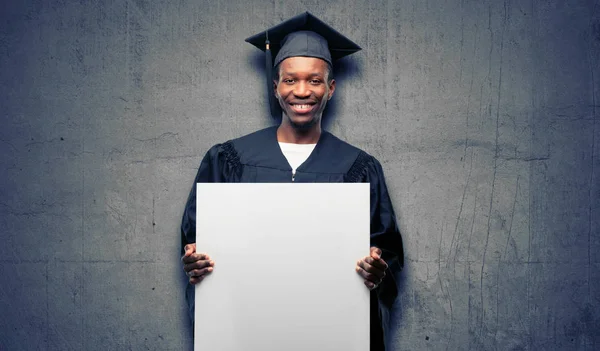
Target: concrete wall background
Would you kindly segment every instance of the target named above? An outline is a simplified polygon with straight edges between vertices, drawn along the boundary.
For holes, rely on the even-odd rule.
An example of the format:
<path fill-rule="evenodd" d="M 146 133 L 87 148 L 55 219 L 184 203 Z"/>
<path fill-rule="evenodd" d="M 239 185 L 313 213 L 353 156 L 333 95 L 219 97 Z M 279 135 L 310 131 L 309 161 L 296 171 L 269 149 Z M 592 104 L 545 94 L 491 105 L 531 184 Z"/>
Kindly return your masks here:
<path fill-rule="evenodd" d="M 26 0 L 1 2 L 0 9 L 0 175 L 0 350 L 182 350 L 192 346 L 186 321 L 178 227 L 184 203 L 202 155 L 212 145 L 275 123 L 267 118 L 261 54 L 243 40 L 250 35 L 308 9 L 365 48 L 342 62 L 327 129 L 374 155 L 382 162 L 405 240 L 407 262 L 394 320 L 394 346 L 399 350 L 594 350 L 600 348 L 600 255 L 600 126 L 600 1 L 583 1 L 348 1 L 157 1 L 123 0 L 92 2 Z"/>

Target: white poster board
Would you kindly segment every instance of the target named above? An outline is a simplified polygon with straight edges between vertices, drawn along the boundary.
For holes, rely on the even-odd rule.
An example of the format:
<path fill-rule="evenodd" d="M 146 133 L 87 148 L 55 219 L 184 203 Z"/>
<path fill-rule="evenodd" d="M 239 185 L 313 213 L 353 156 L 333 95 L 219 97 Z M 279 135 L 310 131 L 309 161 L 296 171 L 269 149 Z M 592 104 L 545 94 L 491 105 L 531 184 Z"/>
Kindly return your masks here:
<path fill-rule="evenodd" d="M 369 312 L 370 293 L 355 269 L 357 260 L 369 254 L 370 215 L 369 210 L 370 193 L 368 184 L 317 184 L 228 184 L 197 184 L 197 251 L 209 254 L 215 263 L 214 271 L 195 287 L 195 351 L 304 351 L 308 350 L 347 351 L 369 351 Z"/>

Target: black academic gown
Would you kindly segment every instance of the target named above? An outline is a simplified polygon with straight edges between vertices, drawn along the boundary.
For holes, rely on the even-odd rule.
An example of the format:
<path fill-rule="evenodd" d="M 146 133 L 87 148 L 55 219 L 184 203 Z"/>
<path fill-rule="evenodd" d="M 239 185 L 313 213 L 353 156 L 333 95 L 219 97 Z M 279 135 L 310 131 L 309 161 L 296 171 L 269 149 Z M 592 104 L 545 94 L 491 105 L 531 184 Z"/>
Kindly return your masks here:
<path fill-rule="evenodd" d="M 388 332 L 389 312 L 399 292 L 393 274 L 402 269 L 404 261 L 402 241 L 380 163 L 373 157 L 327 132 L 323 131 L 313 151 L 305 162 L 297 168 L 295 176 L 280 148 L 277 139 L 277 127 L 275 126 L 214 146 L 207 152 L 201 163 L 185 208 L 181 227 L 182 237 L 182 251 L 186 244 L 196 242 L 196 183 L 225 182 L 271 183 L 294 182 L 302 183 L 313 182 L 323 183 L 334 182 L 370 182 L 370 210 L 371 224 L 370 229 L 371 245 L 382 249 L 382 258 L 389 264 L 389 270 L 381 284 L 371 292 L 371 350 L 385 350 L 384 341 Z M 192 285 L 188 283 L 186 294 L 190 316 L 193 322 L 194 310 L 194 290 Z"/>

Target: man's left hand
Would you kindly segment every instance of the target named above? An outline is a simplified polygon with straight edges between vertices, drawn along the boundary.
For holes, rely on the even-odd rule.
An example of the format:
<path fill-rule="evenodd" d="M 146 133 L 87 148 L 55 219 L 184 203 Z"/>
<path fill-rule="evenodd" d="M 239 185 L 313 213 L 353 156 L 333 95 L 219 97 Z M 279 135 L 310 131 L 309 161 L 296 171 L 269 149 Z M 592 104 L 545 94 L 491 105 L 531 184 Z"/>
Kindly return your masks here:
<path fill-rule="evenodd" d="M 371 290 L 375 289 L 381 282 L 386 275 L 385 271 L 388 267 L 387 263 L 381 258 L 382 250 L 376 247 L 370 247 L 370 256 L 367 256 L 361 259 L 357 262 L 356 271 L 365 279 L 364 284 Z"/>

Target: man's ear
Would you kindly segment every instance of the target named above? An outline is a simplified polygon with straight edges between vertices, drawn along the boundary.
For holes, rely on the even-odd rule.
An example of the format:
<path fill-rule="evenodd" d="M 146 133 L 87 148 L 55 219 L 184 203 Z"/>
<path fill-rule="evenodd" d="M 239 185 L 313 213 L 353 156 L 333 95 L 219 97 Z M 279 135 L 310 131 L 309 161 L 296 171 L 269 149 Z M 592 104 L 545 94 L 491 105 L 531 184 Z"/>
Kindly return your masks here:
<path fill-rule="evenodd" d="M 329 85 L 329 89 L 328 100 L 330 100 L 334 93 L 336 84 L 335 79 L 333 79 L 327 84 Z"/>
<path fill-rule="evenodd" d="M 277 80 L 273 80 L 273 89 L 275 97 L 279 98 L 278 97 L 277 87 L 278 83 Z"/>

